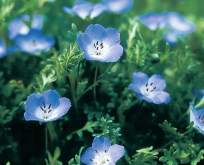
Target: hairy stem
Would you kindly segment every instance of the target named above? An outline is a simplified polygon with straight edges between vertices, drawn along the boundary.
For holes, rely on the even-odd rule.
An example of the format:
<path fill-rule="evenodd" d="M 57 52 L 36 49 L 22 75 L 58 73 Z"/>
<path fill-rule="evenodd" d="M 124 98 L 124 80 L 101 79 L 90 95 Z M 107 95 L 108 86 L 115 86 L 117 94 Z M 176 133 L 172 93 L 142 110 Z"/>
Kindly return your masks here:
<path fill-rule="evenodd" d="M 97 60 L 96 65 L 95 73 L 94 80 L 94 85 L 96 83 L 97 75 L 99 62 Z M 96 98 L 96 86 L 94 86 L 93 94 L 94 96 L 94 101 L 96 102 L 97 101 Z"/>

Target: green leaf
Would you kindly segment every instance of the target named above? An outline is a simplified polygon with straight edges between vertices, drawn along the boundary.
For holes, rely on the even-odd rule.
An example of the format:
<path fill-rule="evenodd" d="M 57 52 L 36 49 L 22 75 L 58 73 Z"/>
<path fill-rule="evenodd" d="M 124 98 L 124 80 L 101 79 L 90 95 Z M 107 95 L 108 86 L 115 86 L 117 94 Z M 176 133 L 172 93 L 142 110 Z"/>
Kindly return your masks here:
<path fill-rule="evenodd" d="M 178 163 L 174 157 L 173 152 L 174 154 L 174 148 L 172 147 L 171 146 L 169 151 L 165 149 L 164 150 L 164 156 L 160 157 L 159 160 L 160 161 L 164 163 L 167 163 L 169 165 L 178 165 Z"/>
<path fill-rule="evenodd" d="M 172 127 L 170 122 L 169 124 L 166 119 L 162 124 L 159 124 L 159 126 L 164 132 L 168 137 L 169 138 L 171 139 L 175 139 L 182 138 L 184 135 L 178 132 L 177 133 L 177 128 Z"/>
<path fill-rule="evenodd" d="M 150 148 L 146 148 L 138 150 L 137 151 L 137 155 L 136 153 L 133 157 L 133 160 L 130 161 L 130 165 L 155 165 L 157 164 L 155 160 L 158 159 L 157 154 L 158 156 L 158 152 L 152 151 L 153 147 L 148 147 Z"/>

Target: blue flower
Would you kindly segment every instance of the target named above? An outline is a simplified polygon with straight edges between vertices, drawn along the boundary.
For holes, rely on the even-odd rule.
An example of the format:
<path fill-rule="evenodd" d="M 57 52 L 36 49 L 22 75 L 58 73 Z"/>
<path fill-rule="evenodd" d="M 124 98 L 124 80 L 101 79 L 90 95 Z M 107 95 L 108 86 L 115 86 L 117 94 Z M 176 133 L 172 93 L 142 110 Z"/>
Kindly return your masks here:
<path fill-rule="evenodd" d="M 163 36 L 166 42 L 167 42 L 171 45 L 175 44 L 178 40 L 177 38 L 180 37 L 185 37 L 186 35 L 195 31 L 195 25 L 192 23 L 187 21 L 183 16 L 178 13 L 174 12 L 168 13 L 170 12 L 164 12 L 160 14 L 153 13 L 149 13 L 138 17 L 139 21 L 149 28 L 151 30 L 157 30 L 155 29 L 160 28 L 164 29 L 163 34 Z"/>
<path fill-rule="evenodd" d="M 199 110 L 197 110 L 192 102 L 190 102 L 191 107 L 190 114 L 190 122 L 193 122 L 194 124 L 193 126 L 200 132 L 203 134 L 204 134 L 204 126 L 203 128 L 204 124 L 204 108 L 203 108 Z"/>
<path fill-rule="evenodd" d="M 166 82 L 162 77 L 161 75 L 157 74 L 152 75 L 149 79 L 145 73 L 141 72 L 134 72 L 133 75 L 133 83 L 129 85 L 129 88 L 137 93 L 137 94 L 139 98 L 147 101 L 148 102 L 152 102 L 156 104 L 161 104 L 163 103 L 168 104 L 170 101 L 170 95 L 167 93 L 162 90 L 164 90 L 166 86 Z"/>
<path fill-rule="evenodd" d="M 9 30 L 9 38 L 13 39 L 14 38 L 19 34 L 25 35 L 28 34 L 28 33 L 30 29 L 24 22 L 25 20 L 26 22 L 30 21 L 30 17 L 27 15 L 23 15 L 20 17 L 18 17 L 13 20 L 10 22 L 8 30 Z M 44 17 L 42 15 L 36 14 L 36 16 L 35 14 L 31 23 L 32 24 L 31 27 L 32 29 L 36 29 L 41 30 L 43 26 L 43 21 Z"/>
<path fill-rule="evenodd" d="M 5 55 L 6 57 L 7 51 L 7 50 L 4 43 L 2 39 L 0 37 L 0 58 L 4 57 Z"/>
<path fill-rule="evenodd" d="M 81 162 L 88 165 L 96 164 L 101 165 L 115 165 L 116 161 L 120 159 L 124 154 L 124 147 L 116 144 L 111 146 L 111 143 L 106 137 L 102 136 L 100 138 L 96 137 L 94 139 L 91 147 L 88 148 L 81 157 Z"/>
<path fill-rule="evenodd" d="M 27 35 L 23 35 L 19 34 L 14 38 L 14 42 L 16 46 L 17 49 L 22 52 L 27 52 L 31 54 L 38 54 L 43 50 L 45 52 L 52 48 L 55 43 L 55 40 L 50 36 L 44 36 L 40 30 L 37 30 L 31 29 Z"/>
<path fill-rule="evenodd" d="M 83 51 L 84 57 L 88 60 L 94 60 L 102 62 L 114 62 L 116 61 L 122 56 L 123 52 L 123 48 L 120 44 L 120 35 L 116 29 L 112 28 L 108 28 L 106 29 L 102 26 L 98 24 L 94 25 L 89 25 L 85 31 L 85 33 L 79 34 L 77 37 L 77 42 L 79 46 Z"/>
<path fill-rule="evenodd" d="M 134 1 L 135 0 L 104 0 L 104 5 L 108 6 L 107 7 L 107 11 L 110 12 L 114 12 L 119 13 L 126 12 L 130 11 L 133 5 Z"/>
<path fill-rule="evenodd" d="M 146 13 L 148 14 L 138 16 L 139 21 L 145 25 L 145 26 L 151 30 L 156 30 L 158 28 L 163 28 L 165 27 L 167 23 L 167 20 L 168 14 L 165 12 L 160 14 L 154 13 Z"/>
<path fill-rule="evenodd" d="M 195 87 L 192 91 L 195 97 L 196 98 L 200 100 L 203 98 L 204 94 L 204 90 L 199 90 L 196 88 Z"/>
<path fill-rule="evenodd" d="M 48 90 L 40 94 L 31 94 L 28 98 L 25 105 L 25 111 L 24 116 L 27 121 L 34 120 L 36 121 L 40 121 L 40 123 L 57 120 L 67 113 L 71 106 L 71 103 L 69 99 L 63 97 L 61 99 L 57 91 L 53 90 Z"/>
<path fill-rule="evenodd" d="M 91 3 L 91 2 L 79 0 L 74 3 L 72 8 L 70 8 L 66 6 L 63 7 L 63 11 L 70 14 L 79 16 L 80 17 L 83 19 L 84 19 L 88 16 L 90 16 L 91 19 L 98 16 L 99 15 L 106 10 L 106 6 L 100 3 L 94 4 Z"/>

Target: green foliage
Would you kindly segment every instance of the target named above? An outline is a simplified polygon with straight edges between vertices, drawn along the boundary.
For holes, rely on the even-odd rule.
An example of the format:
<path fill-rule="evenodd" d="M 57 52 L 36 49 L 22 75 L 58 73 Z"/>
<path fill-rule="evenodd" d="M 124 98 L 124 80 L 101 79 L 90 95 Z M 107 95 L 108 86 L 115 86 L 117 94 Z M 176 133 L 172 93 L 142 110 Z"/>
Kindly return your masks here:
<path fill-rule="evenodd" d="M 127 59 L 128 63 L 136 64 L 139 68 L 140 67 L 145 65 L 145 61 L 147 57 L 148 52 L 146 48 L 146 45 L 141 35 L 138 30 L 138 24 L 135 24 L 131 30 L 129 32 L 128 47 L 126 51 L 127 53 Z"/>
<path fill-rule="evenodd" d="M 92 133 L 95 131 L 92 129 L 96 127 L 100 124 L 96 121 L 97 122 L 88 121 L 87 122 L 84 126 L 84 127 L 80 129 L 75 131 L 68 135 L 66 139 L 69 140 L 71 140 L 74 134 L 77 134 L 79 138 L 82 138 L 83 136 L 83 131 L 87 131 Z"/>
<path fill-rule="evenodd" d="M 41 76 L 37 78 L 37 81 L 39 88 L 36 88 L 36 91 L 40 93 L 41 93 L 46 89 L 46 85 L 47 86 L 51 83 L 55 81 L 56 81 L 57 77 L 55 76 L 55 72 L 56 71 L 52 70 L 51 71 L 47 76 L 45 73 L 41 72 Z"/>
<path fill-rule="evenodd" d="M 7 109 L 3 108 L 5 107 L 0 106 L 0 125 L 3 125 L 11 121 L 15 113 L 18 108 L 16 107 L 11 110 Z"/>
<path fill-rule="evenodd" d="M 59 147 L 56 147 L 55 152 L 54 150 L 54 154 L 53 157 L 49 151 L 46 151 L 48 158 L 49 162 L 49 164 L 47 160 L 44 161 L 46 161 L 46 165 L 63 165 L 61 164 L 63 163 L 58 160 L 61 154 L 61 151 Z"/>
<path fill-rule="evenodd" d="M 159 126 L 164 132 L 166 136 L 170 139 L 179 139 L 183 137 L 184 135 L 178 132 L 177 133 L 177 128 L 172 127 L 170 122 L 169 124 L 166 119 L 162 124 L 159 124 Z"/>
<path fill-rule="evenodd" d="M 200 150 L 200 148 L 199 144 L 194 144 L 192 140 L 186 140 L 184 141 L 174 142 L 172 146 L 171 146 L 169 151 L 165 149 L 164 150 L 164 156 L 162 156 L 159 160 L 170 165 L 174 165 L 190 163 L 192 165 L 196 165 L 202 159 L 203 159 L 204 150 Z"/>
<path fill-rule="evenodd" d="M 69 44 L 66 52 L 60 56 L 60 64 L 68 74 L 72 74 L 72 71 L 76 68 L 77 68 L 79 64 L 84 58 L 84 56 L 82 55 L 80 50 L 79 50 L 77 42 L 72 43 L 74 44 L 71 43 Z"/>
<path fill-rule="evenodd" d="M 107 114 L 104 118 L 103 116 L 99 122 L 99 126 L 101 131 L 103 132 L 99 133 L 96 133 L 92 135 L 94 136 L 98 136 L 96 137 L 104 136 L 108 138 L 111 142 L 111 144 L 114 144 L 118 142 L 119 140 L 120 135 L 121 137 L 120 131 L 121 129 L 119 123 L 115 123 L 112 121 L 116 118 L 112 117 L 111 117 Z"/>
<path fill-rule="evenodd" d="M 151 145 L 151 147 L 138 150 L 137 149 L 137 154 L 133 155 L 133 160 L 130 161 L 130 165 L 157 165 L 157 163 L 155 159 L 157 159 L 158 152 L 152 151 L 153 147 Z"/>
<path fill-rule="evenodd" d="M 178 165 L 178 163 L 174 157 L 174 155 L 173 155 L 175 150 L 174 150 L 173 146 L 172 148 L 171 146 L 169 151 L 165 149 L 164 150 L 164 156 L 163 156 L 159 159 L 160 161 L 169 165 Z"/>
<path fill-rule="evenodd" d="M 76 153 L 75 158 L 72 158 L 68 163 L 68 165 L 81 165 L 80 161 L 81 153 L 84 148 L 85 147 L 81 147 L 79 151 L 79 152 L 78 156 Z"/>

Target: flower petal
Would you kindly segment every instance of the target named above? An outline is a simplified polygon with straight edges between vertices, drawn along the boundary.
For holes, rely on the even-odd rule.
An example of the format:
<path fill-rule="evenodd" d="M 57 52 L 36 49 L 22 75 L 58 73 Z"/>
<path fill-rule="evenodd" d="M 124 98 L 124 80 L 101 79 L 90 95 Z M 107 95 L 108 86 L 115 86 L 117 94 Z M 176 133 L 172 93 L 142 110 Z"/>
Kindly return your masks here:
<path fill-rule="evenodd" d="M 73 6 L 72 11 L 73 9 L 73 13 L 74 13 L 83 19 L 84 19 L 88 16 L 89 16 L 91 11 L 93 7 L 93 4 L 89 2 L 85 1 L 77 1 Z"/>
<path fill-rule="evenodd" d="M 194 114 L 195 110 L 194 112 L 192 108 L 190 111 L 190 122 L 193 122 L 195 124 L 193 126 L 200 132 L 204 134 L 204 129 L 203 125 L 199 120 L 195 113 Z"/>
<path fill-rule="evenodd" d="M 62 8 L 64 12 L 69 13 L 74 15 L 74 13 L 72 9 L 66 6 L 62 6 L 64 7 Z"/>
<path fill-rule="evenodd" d="M 97 138 L 99 137 L 95 137 L 92 144 L 92 148 L 98 152 L 104 152 L 105 150 L 108 151 L 111 145 L 111 143 L 106 137 L 102 136 L 101 137 Z"/>
<path fill-rule="evenodd" d="M 123 52 L 123 47 L 120 45 L 116 45 L 114 46 L 113 46 L 107 50 L 105 50 L 105 51 L 102 55 L 105 60 L 105 62 L 115 62 L 122 56 Z"/>
<path fill-rule="evenodd" d="M 99 3 L 94 5 L 90 14 L 90 18 L 92 19 L 92 18 L 96 17 L 108 9 L 107 8 L 105 5 Z"/>
<path fill-rule="evenodd" d="M 102 36 L 103 38 L 102 34 L 104 33 L 105 29 L 104 27 L 98 24 L 93 25 L 92 23 L 91 25 L 89 25 L 85 31 L 86 34 L 92 39 L 96 41 L 97 41 L 101 42 L 102 40 Z"/>
<path fill-rule="evenodd" d="M 115 162 L 114 163 L 118 160 L 123 156 L 125 151 L 124 152 L 124 147 L 120 145 L 114 144 L 116 145 L 114 145 L 109 148 L 108 155 L 110 156 L 111 160 L 111 162 Z"/>
<path fill-rule="evenodd" d="M 134 1 L 135 0 L 104 0 L 105 5 L 109 6 L 108 7 L 108 11 L 111 12 L 118 12 L 118 13 L 122 12 L 126 12 L 130 11 L 133 5 Z"/>
<path fill-rule="evenodd" d="M 113 28 L 107 28 L 103 33 L 103 38 L 102 42 L 104 43 L 104 47 L 106 46 L 110 47 L 116 44 L 120 44 L 120 35 L 118 31 L 119 30 L 117 30 Z"/>
<path fill-rule="evenodd" d="M 9 26 L 8 30 L 9 28 L 9 38 L 13 39 L 14 38 L 19 34 L 28 34 L 29 30 L 28 26 L 24 24 L 22 20 L 20 18 L 16 18 L 10 22 Z"/>
<path fill-rule="evenodd" d="M 26 112 L 25 111 L 24 116 L 25 120 L 28 121 L 40 121 L 41 123 L 46 122 L 43 118 L 39 118 L 34 115 L 29 114 Z"/>
<path fill-rule="evenodd" d="M 155 91 L 151 96 L 150 94 L 151 98 L 149 99 L 152 99 L 153 103 L 158 104 L 162 104 L 163 103 L 168 104 L 170 101 L 170 96 L 167 92 L 161 91 Z"/>
<path fill-rule="evenodd" d="M 145 100 L 150 103 L 152 102 L 152 99 L 148 97 L 147 97 L 144 95 L 140 93 L 137 93 L 138 98 L 144 100 Z"/>
<path fill-rule="evenodd" d="M 93 160 L 92 162 L 91 160 L 95 158 L 96 152 L 92 149 L 94 148 L 90 147 L 87 149 L 86 150 L 81 157 L 81 162 L 85 164 L 90 165 L 94 164 Z"/>
<path fill-rule="evenodd" d="M 92 42 L 90 38 L 87 34 L 83 33 L 82 33 L 78 35 L 77 38 L 77 42 L 79 46 L 84 52 L 87 51 L 88 53 L 88 49 Z"/>
<path fill-rule="evenodd" d="M 168 25 L 169 25 L 171 29 L 181 32 L 184 34 L 187 34 L 192 32 L 195 31 L 195 25 L 192 23 L 187 21 L 181 14 L 174 12 L 170 13 L 169 14 L 168 21 Z"/>
<path fill-rule="evenodd" d="M 146 74 L 142 72 L 134 72 L 133 75 L 133 84 L 139 89 L 147 84 L 148 80 L 148 78 L 147 74 Z"/>
<path fill-rule="evenodd" d="M 69 99 L 65 98 L 60 98 L 59 101 L 60 103 L 58 107 L 54 109 L 52 109 L 52 113 L 50 114 L 51 118 L 50 116 L 49 121 L 53 121 L 58 119 L 67 113 L 71 106 L 71 103 Z"/>
<path fill-rule="evenodd" d="M 137 93 L 140 93 L 141 95 L 141 91 L 140 90 L 135 84 L 131 83 L 130 85 L 129 83 L 129 88 Z"/>
<path fill-rule="evenodd" d="M 44 16 L 42 15 L 37 14 L 35 15 L 34 15 L 31 27 L 34 29 L 36 29 L 41 30 L 43 26 L 43 24 Z"/>
<path fill-rule="evenodd" d="M 43 114 L 41 109 L 39 108 L 43 106 L 42 102 L 43 103 L 45 101 L 43 97 L 39 94 L 31 94 L 28 98 L 25 105 L 25 110 L 26 112 L 24 116 L 25 116 L 26 120 L 32 120 L 43 119 Z"/>
<path fill-rule="evenodd" d="M 0 58 L 4 57 L 5 55 L 6 57 L 7 51 L 5 45 L 2 39 L 0 37 Z"/>
<path fill-rule="evenodd" d="M 60 104 L 60 100 L 59 102 L 60 97 L 57 91 L 55 90 L 48 90 L 42 93 L 43 98 L 44 96 L 45 101 L 45 105 L 48 106 L 51 104 L 51 108 L 53 109 L 57 108 Z"/>
<path fill-rule="evenodd" d="M 157 91 L 164 90 L 166 86 L 166 82 L 161 75 L 157 74 L 152 75 L 149 79 L 148 82 L 148 84 L 154 83 L 151 85 L 157 88 L 154 90 Z"/>

